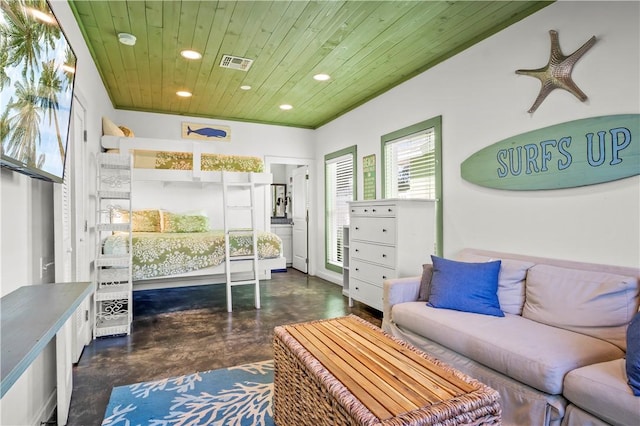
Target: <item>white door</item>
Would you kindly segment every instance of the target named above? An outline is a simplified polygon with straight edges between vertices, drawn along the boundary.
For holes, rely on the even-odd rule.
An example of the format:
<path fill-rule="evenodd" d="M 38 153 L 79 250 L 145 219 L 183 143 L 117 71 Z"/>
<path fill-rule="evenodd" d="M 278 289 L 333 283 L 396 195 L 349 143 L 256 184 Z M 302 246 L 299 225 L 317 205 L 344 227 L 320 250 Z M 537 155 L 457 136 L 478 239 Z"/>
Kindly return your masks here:
<path fill-rule="evenodd" d="M 88 186 L 86 142 L 85 107 L 75 98 L 73 108 L 73 124 L 71 137 L 73 142 L 73 149 L 71 153 L 73 157 L 72 164 L 73 173 L 72 188 L 72 203 L 73 225 L 74 263 L 75 281 L 90 281 L 90 262 L 88 254 L 92 249 L 89 245 L 88 218 Z"/>
<path fill-rule="evenodd" d="M 87 205 L 88 196 L 86 183 L 85 138 L 85 108 L 75 97 L 72 112 L 72 119 L 65 161 L 65 174 L 63 184 L 54 186 L 54 197 L 56 282 L 90 281 L 90 268 L 88 254 Z M 90 301 L 88 297 L 78 308 L 72 319 L 72 330 L 69 340 L 72 362 L 78 362 L 83 349 L 91 340 L 91 326 L 89 318 Z"/>
<path fill-rule="evenodd" d="M 73 124 L 71 138 L 73 144 L 72 157 L 72 202 L 71 208 L 73 228 L 73 266 L 75 281 L 90 281 L 90 258 L 89 253 L 92 249 L 89 243 L 88 220 L 88 183 L 86 143 L 87 145 L 85 118 L 86 110 L 78 99 L 74 97 L 73 112 Z M 78 362 L 84 348 L 92 339 L 92 326 L 90 319 L 91 300 L 89 296 L 78 308 L 74 317 L 72 339 L 72 359 L 74 363 Z"/>
<path fill-rule="evenodd" d="M 292 267 L 305 273 L 308 273 L 308 166 L 303 166 L 293 170 L 292 176 L 293 178 L 292 199 L 293 206 L 292 211 L 293 228 L 292 243 L 293 258 Z"/>

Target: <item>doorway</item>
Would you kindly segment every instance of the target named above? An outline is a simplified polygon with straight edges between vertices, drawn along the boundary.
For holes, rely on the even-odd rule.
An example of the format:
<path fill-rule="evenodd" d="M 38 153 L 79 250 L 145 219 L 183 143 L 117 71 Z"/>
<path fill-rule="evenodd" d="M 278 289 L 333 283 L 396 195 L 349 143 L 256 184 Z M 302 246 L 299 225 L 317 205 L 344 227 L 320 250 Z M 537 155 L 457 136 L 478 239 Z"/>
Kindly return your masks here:
<path fill-rule="evenodd" d="M 310 225 L 314 222 L 311 206 L 311 193 L 313 174 L 311 170 L 313 160 L 305 158 L 273 157 L 266 156 L 265 161 L 265 171 L 273 174 L 273 185 L 285 185 L 285 196 L 286 204 L 284 217 L 273 217 L 273 205 L 267 202 L 267 209 L 271 209 L 266 217 L 271 217 L 271 227 L 273 232 L 281 236 L 284 248 L 284 253 L 287 258 L 287 265 L 304 273 L 313 274 L 313 255 L 314 247 L 312 234 L 308 230 L 314 228 Z"/>

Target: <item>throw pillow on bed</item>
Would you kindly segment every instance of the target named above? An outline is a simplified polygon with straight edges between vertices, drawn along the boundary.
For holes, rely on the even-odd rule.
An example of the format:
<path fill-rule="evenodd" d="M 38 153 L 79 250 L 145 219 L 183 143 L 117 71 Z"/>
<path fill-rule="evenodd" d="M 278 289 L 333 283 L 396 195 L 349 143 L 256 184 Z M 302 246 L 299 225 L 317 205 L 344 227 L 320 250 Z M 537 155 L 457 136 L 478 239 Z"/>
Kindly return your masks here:
<path fill-rule="evenodd" d="M 627 329 L 627 341 L 626 364 L 626 371 L 628 379 L 628 383 L 631 388 L 634 395 L 636 396 L 640 396 L 640 311 L 634 317 Z"/>
<path fill-rule="evenodd" d="M 477 263 L 471 263 L 449 260 L 432 255 L 433 269 L 430 292 L 427 305 L 432 307 L 449 309 L 473 313 L 504 317 L 504 313 L 501 311 L 497 295 L 498 283 L 501 261 L 496 261 Z"/>
<path fill-rule="evenodd" d="M 124 137 L 125 135 L 123 131 L 111 120 L 107 117 L 102 116 L 102 123 L 103 135 L 112 136 Z"/>
<path fill-rule="evenodd" d="M 160 212 L 156 209 L 147 209 L 145 210 L 135 210 L 131 213 L 133 217 L 131 221 L 132 232 L 161 232 Z M 112 221 L 114 223 L 125 223 L 129 222 L 129 211 L 121 209 L 113 209 L 111 213 Z"/>
<path fill-rule="evenodd" d="M 183 233 L 204 232 L 208 232 L 208 217 L 201 215 L 177 214 L 165 211 L 163 211 L 162 214 L 163 232 L 170 233 Z"/>

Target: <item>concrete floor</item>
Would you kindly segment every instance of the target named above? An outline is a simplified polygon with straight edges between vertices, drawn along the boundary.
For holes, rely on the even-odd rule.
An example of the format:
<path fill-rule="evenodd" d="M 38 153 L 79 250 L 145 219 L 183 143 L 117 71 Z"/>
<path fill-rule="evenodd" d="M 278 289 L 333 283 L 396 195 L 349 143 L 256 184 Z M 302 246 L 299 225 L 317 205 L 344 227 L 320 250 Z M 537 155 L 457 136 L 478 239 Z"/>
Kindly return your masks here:
<path fill-rule="evenodd" d="M 225 285 L 210 285 L 173 289 L 140 291 L 134 293 L 134 318 L 131 336 L 99 338 L 85 348 L 78 365 L 74 369 L 74 385 L 68 424 L 85 426 L 100 425 L 113 387 L 226 367 L 273 358 L 272 342 L 274 326 L 340 316 L 352 313 L 380 326 L 382 313 L 358 303 L 349 309 L 347 299 L 342 294 L 342 287 L 315 277 L 311 277 L 289 268 L 286 273 L 274 273 L 271 280 L 261 282 L 261 310 L 254 309 L 253 286 L 241 286 L 233 289 L 233 313 L 226 313 Z"/>

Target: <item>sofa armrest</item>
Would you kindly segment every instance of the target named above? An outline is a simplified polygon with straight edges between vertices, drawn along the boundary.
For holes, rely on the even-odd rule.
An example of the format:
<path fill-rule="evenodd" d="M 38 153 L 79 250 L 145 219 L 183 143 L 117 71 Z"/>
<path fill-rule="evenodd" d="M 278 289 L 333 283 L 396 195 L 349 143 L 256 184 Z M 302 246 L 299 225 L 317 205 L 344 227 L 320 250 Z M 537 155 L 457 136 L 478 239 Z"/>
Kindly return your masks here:
<path fill-rule="evenodd" d="M 405 302 L 418 301 L 421 280 L 421 276 L 409 277 L 388 279 L 383 281 L 383 321 L 391 321 L 391 308 L 396 304 Z"/>

